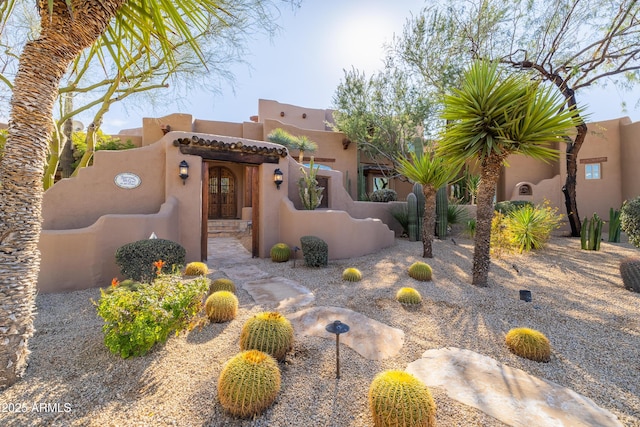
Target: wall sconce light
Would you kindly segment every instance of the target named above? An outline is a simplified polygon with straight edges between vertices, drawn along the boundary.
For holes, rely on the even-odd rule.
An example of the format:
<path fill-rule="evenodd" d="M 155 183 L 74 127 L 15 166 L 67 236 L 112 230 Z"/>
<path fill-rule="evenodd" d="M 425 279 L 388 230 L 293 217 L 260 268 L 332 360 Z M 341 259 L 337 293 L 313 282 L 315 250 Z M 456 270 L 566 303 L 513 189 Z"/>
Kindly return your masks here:
<path fill-rule="evenodd" d="M 275 169 L 273 177 L 274 183 L 276 184 L 278 191 L 280 188 L 280 186 L 283 182 L 283 175 L 282 171 L 278 168 L 276 169 Z"/>
<path fill-rule="evenodd" d="M 186 183 L 186 180 L 189 176 L 189 167 L 188 163 L 184 160 L 182 160 L 179 165 L 179 176 L 183 181 L 183 185 L 187 184 Z"/>

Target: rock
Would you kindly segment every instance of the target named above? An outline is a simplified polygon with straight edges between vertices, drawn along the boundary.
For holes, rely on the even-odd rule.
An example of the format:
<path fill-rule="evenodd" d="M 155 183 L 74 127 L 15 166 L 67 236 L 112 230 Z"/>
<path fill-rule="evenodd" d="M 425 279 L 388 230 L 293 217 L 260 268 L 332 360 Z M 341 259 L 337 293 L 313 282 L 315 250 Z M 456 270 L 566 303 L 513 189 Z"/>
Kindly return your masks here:
<path fill-rule="evenodd" d="M 409 364 L 406 370 L 419 378 L 429 387 L 438 387 L 444 389 L 448 396 L 460 402 L 478 409 L 510 426 L 525 427 L 539 426 L 594 427 L 622 426 L 615 415 L 597 406 L 592 400 L 556 383 L 538 378 L 518 369 L 502 364 L 491 358 L 471 351 L 457 348 L 427 350 L 420 359 Z"/>

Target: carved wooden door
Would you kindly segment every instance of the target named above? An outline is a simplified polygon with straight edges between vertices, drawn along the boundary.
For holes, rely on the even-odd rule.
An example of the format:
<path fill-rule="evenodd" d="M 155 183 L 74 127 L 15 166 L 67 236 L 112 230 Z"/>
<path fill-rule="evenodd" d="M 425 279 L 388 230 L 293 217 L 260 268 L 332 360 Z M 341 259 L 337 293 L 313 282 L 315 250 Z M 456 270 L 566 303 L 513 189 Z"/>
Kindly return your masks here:
<path fill-rule="evenodd" d="M 232 172 L 225 167 L 215 166 L 211 166 L 209 170 L 209 219 L 229 219 L 236 218 L 236 185 L 235 178 Z"/>

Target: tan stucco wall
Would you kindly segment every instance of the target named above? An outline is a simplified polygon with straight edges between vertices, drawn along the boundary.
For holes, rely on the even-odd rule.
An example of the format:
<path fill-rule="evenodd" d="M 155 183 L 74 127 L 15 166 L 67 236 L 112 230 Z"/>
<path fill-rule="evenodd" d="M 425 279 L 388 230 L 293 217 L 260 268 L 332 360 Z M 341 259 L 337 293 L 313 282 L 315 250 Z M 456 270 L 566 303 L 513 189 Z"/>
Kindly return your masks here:
<path fill-rule="evenodd" d="M 223 135 L 232 137 L 243 138 L 243 124 L 230 122 L 215 121 L 199 120 L 197 119 L 193 121 L 193 131 L 199 133 L 217 135 Z"/>
<path fill-rule="evenodd" d="M 309 108 L 286 104 L 271 100 L 260 99 L 258 102 L 258 118 L 259 122 L 265 122 L 270 119 L 280 121 L 302 129 L 327 131 L 325 123 L 327 110 Z"/>
<path fill-rule="evenodd" d="M 621 124 L 620 132 L 621 138 L 621 163 L 622 167 L 621 186 L 621 196 L 623 200 L 630 200 L 640 196 L 640 122 L 631 123 L 627 117 Z"/>
<path fill-rule="evenodd" d="M 143 118 L 142 144 L 146 146 L 154 143 L 163 137 L 163 126 L 170 126 L 171 131 L 186 132 L 191 132 L 193 129 L 193 117 L 189 114 L 177 113 L 158 118 Z"/>
<path fill-rule="evenodd" d="M 290 200 L 284 198 L 280 205 L 279 213 L 280 221 L 280 240 L 291 246 L 300 246 L 300 237 L 308 235 L 318 236 L 328 244 L 329 259 L 339 259 L 355 257 L 375 252 L 383 248 L 391 246 L 395 243 L 394 233 L 378 219 L 354 219 L 346 211 L 324 210 L 296 210 Z"/>
<path fill-rule="evenodd" d="M 508 166 L 505 166 L 504 172 L 504 179 L 503 181 L 506 194 L 510 196 L 518 183 L 525 182 L 536 184 L 543 180 L 552 178 L 556 175 L 555 168 L 556 162 L 547 163 L 520 155 L 512 155 L 507 158 Z M 537 196 L 534 192 L 533 197 Z M 519 200 L 525 200 L 524 198 Z"/>

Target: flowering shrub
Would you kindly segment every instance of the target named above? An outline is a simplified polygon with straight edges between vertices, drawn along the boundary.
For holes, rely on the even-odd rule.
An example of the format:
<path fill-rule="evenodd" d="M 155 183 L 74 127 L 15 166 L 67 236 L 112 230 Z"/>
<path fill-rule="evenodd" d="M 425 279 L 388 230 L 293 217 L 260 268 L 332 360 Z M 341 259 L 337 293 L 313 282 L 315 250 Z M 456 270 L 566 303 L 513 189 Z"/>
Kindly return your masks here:
<path fill-rule="evenodd" d="M 203 298 L 208 289 L 208 282 L 203 278 L 183 282 L 178 276 L 166 275 L 159 275 L 152 283 L 140 285 L 135 291 L 121 285 L 114 279 L 108 291 L 102 290 L 100 300 L 96 303 L 98 315 L 104 319 L 103 333 L 105 333 L 104 342 L 111 352 L 125 358 L 144 355 L 158 342 L 165 342 L 171 332 L 179 332 L 189 328 L 192 320 L 201 311 Z"/>

